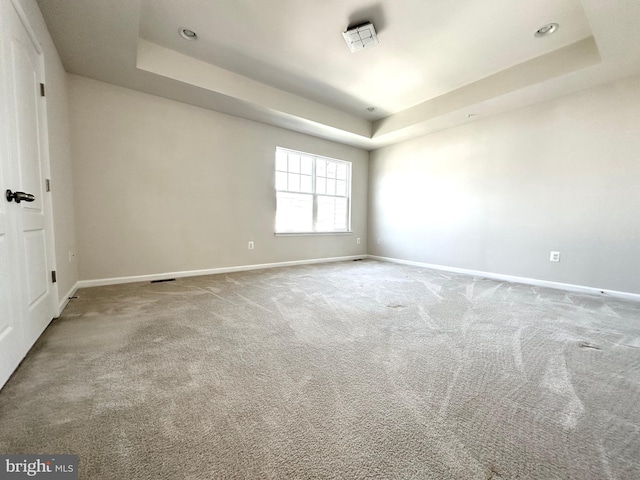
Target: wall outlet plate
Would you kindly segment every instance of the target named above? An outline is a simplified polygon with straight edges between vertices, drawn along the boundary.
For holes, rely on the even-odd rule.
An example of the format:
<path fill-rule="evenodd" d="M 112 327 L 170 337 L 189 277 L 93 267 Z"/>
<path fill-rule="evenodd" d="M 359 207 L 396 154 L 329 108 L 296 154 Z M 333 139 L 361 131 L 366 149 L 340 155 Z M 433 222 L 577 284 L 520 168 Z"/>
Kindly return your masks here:
<path fill-rule="evenodd" d="M 549 260 L 552 262 L 560 262 L 560 252 L 555 251 L 551 251 Z"/>
<path fill-rule="evenodd" d="M 249 241 L 248 244 L 248 248 L 249 250 L 253 250 L 255 245 L 254 246 L 254 241 Z"/>
<path fill-rule="evenodd" d="M 361 240 L 358 236 L 357 240 L 357 244 L 360 244 L 361 242 Z"/>

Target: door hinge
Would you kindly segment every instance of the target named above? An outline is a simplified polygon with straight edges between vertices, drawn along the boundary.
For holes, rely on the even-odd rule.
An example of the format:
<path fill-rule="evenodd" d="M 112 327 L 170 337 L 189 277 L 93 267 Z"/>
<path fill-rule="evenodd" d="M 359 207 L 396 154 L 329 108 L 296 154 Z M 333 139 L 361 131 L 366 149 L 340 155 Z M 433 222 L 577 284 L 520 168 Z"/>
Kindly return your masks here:
<path fill-rule="evenodd" d="M 43 97 L 45 97 L 45 85 L 44 83 L 40 83 L 40 95 Z"/>
<path fill-rule="evenodd" d="M 52 283 L 56 283 L 57 281 L 57 276 L 56 271 L 51 271 L 51 275 Z"/>
<path fill-rule="evenodd" d="M 50 179 L 45 179 L 45 188 L 46 192 L 50 192 L 51 190 L 51 186 Z"/>

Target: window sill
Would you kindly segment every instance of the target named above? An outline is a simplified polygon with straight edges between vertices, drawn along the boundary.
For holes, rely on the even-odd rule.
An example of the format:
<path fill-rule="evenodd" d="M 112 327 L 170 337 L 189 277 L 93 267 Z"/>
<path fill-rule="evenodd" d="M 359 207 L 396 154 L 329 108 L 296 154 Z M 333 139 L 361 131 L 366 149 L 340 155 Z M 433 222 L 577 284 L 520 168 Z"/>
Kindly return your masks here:
<path fill-rule="evenodd" d="M 317 236 L 338 235 L 349 235 L 353 233 L 352 231 L 341 231 L 339 232 L 275 232 L 274 235 L 277 236 Z"/>

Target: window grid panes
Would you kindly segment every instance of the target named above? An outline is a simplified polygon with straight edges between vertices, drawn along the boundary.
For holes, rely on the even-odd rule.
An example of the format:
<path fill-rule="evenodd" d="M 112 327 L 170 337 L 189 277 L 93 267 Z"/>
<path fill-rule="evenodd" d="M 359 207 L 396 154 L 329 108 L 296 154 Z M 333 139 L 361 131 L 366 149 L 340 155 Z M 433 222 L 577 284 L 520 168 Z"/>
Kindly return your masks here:
<path fill-rule="evenodd" d="M 278 147 L 276 151 L 275 174 L 275 183 L 277 194 L 276 233 L 315 233 L 348 232 L 350 224 L 350 185 L 351 163 L 349 162 L 311 155 Z"/>

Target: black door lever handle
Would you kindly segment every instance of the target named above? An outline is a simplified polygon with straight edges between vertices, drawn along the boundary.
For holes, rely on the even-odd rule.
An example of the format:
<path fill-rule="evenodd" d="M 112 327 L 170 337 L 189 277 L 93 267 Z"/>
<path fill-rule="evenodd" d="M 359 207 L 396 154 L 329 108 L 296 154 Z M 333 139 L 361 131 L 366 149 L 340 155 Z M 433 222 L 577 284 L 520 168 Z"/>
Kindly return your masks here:
<path fill-rule="evenodd" d="M 13 199 L 16 203 L 20 203 L 22 201 L 28 202 L 32 202 L 35 200 L 35 196 L 31 194 L 18 191 L 12 192 L 9 188 L 6 192 L 6 197 L 8 202 L 11 202 Z"/>

